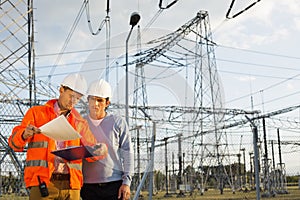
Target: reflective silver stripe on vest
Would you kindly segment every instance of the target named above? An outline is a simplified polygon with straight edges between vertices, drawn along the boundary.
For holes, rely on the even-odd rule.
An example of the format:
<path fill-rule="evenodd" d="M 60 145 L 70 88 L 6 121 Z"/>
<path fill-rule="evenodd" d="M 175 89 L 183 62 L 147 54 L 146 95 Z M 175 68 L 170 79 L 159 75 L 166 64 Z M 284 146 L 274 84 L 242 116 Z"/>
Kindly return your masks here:
<path fill-rule="evenodd" d="M 26 161 L 26 167 L 34 167 L 39 166 L 44 167 L 48 167 L 48 162 L 44 160 L 28 160 L 30 161 Z"/>
<path fill-rule="evenodd" d="M 28 149 L 31 148 L 47 148 L 48 146 L 48 142 L 46 141 L 40 141 L 38 142 L 32 142 L 28 143 Z"/>
<path fill-rule="evenodd" d="M 68 163 L 67 162 L 68 167 L 73 169 L 80 170 L 81 172 L 82 168 L 82 164 Z"/>

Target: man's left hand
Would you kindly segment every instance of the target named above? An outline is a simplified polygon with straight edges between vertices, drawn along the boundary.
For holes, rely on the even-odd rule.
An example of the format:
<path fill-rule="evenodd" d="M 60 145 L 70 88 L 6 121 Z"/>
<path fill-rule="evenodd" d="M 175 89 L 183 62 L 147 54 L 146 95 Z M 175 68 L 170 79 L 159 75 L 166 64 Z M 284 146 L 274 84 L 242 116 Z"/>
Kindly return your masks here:
<path fill-rule="evenodd" d="M 123 183 L 119 189 L 118 198 L 118 199 L 125 200 L 131 199 L 130 198 L 130 187 L 128 185 L 124 184 Z"/>

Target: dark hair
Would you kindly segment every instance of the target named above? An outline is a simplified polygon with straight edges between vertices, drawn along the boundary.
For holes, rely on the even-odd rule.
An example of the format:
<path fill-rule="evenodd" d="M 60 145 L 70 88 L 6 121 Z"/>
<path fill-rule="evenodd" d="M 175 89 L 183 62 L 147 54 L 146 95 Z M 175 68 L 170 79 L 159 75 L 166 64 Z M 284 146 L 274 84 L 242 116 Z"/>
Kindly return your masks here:
<path fill-rule="evenodd" d="M 74 91 L 74 90 L 67 86 L 63 85 L 60 86 L 65 90 L 69 90 Z"/>

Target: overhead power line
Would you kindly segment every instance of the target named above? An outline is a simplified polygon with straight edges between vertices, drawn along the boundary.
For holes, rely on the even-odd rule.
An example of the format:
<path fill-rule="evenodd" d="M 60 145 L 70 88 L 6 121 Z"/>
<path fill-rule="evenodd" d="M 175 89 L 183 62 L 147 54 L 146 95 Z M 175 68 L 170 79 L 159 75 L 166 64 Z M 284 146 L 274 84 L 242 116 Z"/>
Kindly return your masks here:
<path fill-rule="evenodd" d="M 160 0 L 159 3 L 159 8 L 162 9 L 168 9 L 169 8 L 179 1 L 180 0 L 175 0 L 165 6 L 161 5 L 163 4 L 163 0 Z"/>
<path fill-rule="evenodd" d="M 262 0 L 257 0 L 257 1 L 252 3 L 245 8 L 235 14 L 234 13 L 231 17 L 230 14 L 232 9 L 235 3 L 235 0 L 232 0 L 229 8 L 226 14 L 226 18 L 229 19 L 230 19 L 234 18 L 243 13 L 252 7 L 257 3 L 261 1 Z"/>
<path fill-rule="evenodd" d="M 85 1 L 84 1 L 77 15 L 69 32 L 62 48 L 59 53 L 57 58 L 48 76 L 48 83 L 50 83 L 52 75 L 53 74 L 55 70 L 57 65 L 61 59 L 66 48 L 76 28 L 82 15 L 87 2 Z"/>

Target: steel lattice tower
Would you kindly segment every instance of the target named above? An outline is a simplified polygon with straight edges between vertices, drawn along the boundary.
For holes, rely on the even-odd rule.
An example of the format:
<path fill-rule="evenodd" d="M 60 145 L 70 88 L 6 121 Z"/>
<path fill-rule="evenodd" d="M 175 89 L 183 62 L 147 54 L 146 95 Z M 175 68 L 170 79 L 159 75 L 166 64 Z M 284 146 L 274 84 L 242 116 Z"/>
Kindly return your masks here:
<path fill-rule="evenodd" d="M 192 149 L 195 153 L 193 157 L 193 163 L 197 163 L 197 156 L 201 158 L 199 163 L 202 168 L 205 165 L 213 167 L 216 171 L 215 175 L 222 194 L 223 190 L 225 177 L 228 181 L 228 174 L 223 166 L 224 159 L 228 153 L 228 145 L 226 133 L 220 130 L 217 130 L 217 127 L 223 124 L 223 120 L 224 114 L 215 111 L 223 108 L 223 97 L 221 83 L 218 75 L 214 49 L 216 44 L 213 42 L 208 13 L 207 11 L 200 11 L 199 13 L 202 19 L 196 28 L 196 46 L 195 50 L 194 79 L 194 107 L 211 107 L 213 112 L 209 115 L 206 115 L 201 112 L 194 115 L 193 120 L 193 130 L 198 133 L 192 142 Z M 204 134 L 204 130 L 208 128 L 203 126 L 210 126 L 213 131 L 208 134 Z M 198 125 L 200 120 L 200 126 Z M 229 165 L 229 162 L 225 163 Z M 201 152 L 200 155 L 197 153 Z"/>
<path fill-rule="evenodd" d="M 23 178 L 23 164 L 21 161 L 25 159 L 24 152 L 16 153 L 8 147 L 7 138 L 11 133 L 12 127 L 19 123 L 27 109 L 36 103 L 36 85 L 35 80 L 34 51 L 33 44 L 34 40 L 33 21 L 33 1 L 15 0 L 8 0 L 6 1 L 0 2 L 0 36 L 1 40 L 0 45 L 1 52 L 0 53 L 1 58 L 0 65 L 0 81 L 2 86 L 0 91 L 1 121 L 0 125 L 1 133 L 0 137 L 1 149 L 1 155 L 0 172 L 2 176 L 8 173 L 8 171 L 17 173 L 12 176 Z M 22 185 L 22 181 L 20 181 L 19 188 L 25 188 Z"/>
<path fill-rule="evenodd" d="M 0 55 L 1 57 L 0 65 L 1 63 L 0 72 L 0 82 L 7 87 L 1 91 L 1 99 L 20 99 L 19 96 L 27 97 L 31 104 L 35 102 L 36 98 L 34 93 L 35 89 L 34 57 L 33 40 L 34 42 L 33 31 L 33 14 L 32 1 L 24 1 L 9 0 L 0 3 L 1 11 L 0 19 L 1 27 L 0 25 L 1 41 L 0 45 L 1 49 Z M 28 88 L 28 94 L 23 94 L 23 90 Z M 27 74 L 20 71 L 22 69 L 23 71 L 25 67 Z"/>
<path fill-rule="evenodd" d="M 174 115 L 175 111 L 170 111 L 167 119 L 168 123 L 173 123 L 172 120 L 180 119 L 189 123 L 181 125 L 184 127 L 191 127 L 190 133 L 186 133 L 178 140 L 185 140 L 190 144 L 187 151 L 191 155 L 186 155 L 187 159 L 191 160 L 192 166 L 210 167 L 213 171 L 222 193 L 225 179 L 229 181 L 229 174 L 224 167 L 225 157 L 228 157 L 227 140 L 225 133 L 216 128 L 222 124 L 224 113 L 217 111 L 223 109 L 222 94 L 222 89 L 218 75 L 214 50 L 215 45 L 212 39 L 212 34 L 210 28 L 210 23 L 207 11 L 199 11 L 195 17 L 173 32 L 150 42 L 151 44 L 160 42 L 160 44 L 149 49 L 143 52 L 138 53 L 138 58 L 130 64 L 136 64 L 135 97 L 134 105 L 136 107 L 132 118 L 137 119 L 138 107 L 145 108 L 146 104 L 146 98 L 143 66 L 153 62 L 159 62 L 157 65 L 178 66 L 185 66 L 191 72 L 186 72 L 193 77 L 193 105 L 188 105 L 199 109 L 197 112 L 184 118 L 182 114 Z M 182 61 L 185 54 L 189 54 L 192 59 L 187 60 L 185 64 L 181 61 L 173 62 L 175 57 L 171 54 L 176 54 Z M 182 152 L 179 152 L 179 177 L 181 177 L 183 158 Z M 203 176 L 202 189 L 204 186 L 208 175 Z M 193 47 L 183 44 L 184 40 L 192 43 Z M 201 108 L 210 108 L 211 112 L 207 112 Z M 187 37 L 193 32 L 194 38 Z M 174 64 L 165 64 L 171 60 Z M 140 104 L 138 98 L 143 98 Z M 230 164 L 227 161 L 225 164 Z"/>

